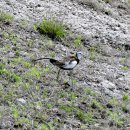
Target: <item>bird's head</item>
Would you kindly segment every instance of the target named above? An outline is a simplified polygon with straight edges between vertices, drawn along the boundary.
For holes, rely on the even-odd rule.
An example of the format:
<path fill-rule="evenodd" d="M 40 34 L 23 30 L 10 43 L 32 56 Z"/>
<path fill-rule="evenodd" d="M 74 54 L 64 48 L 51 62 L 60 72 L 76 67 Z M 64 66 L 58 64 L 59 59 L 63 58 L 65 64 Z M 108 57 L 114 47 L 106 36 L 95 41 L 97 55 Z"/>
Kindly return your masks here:
<path fill-rule="evenodd" d="M 80 60 L 83 54 L 82 52 L 76 52 L 76 58 Z"/>

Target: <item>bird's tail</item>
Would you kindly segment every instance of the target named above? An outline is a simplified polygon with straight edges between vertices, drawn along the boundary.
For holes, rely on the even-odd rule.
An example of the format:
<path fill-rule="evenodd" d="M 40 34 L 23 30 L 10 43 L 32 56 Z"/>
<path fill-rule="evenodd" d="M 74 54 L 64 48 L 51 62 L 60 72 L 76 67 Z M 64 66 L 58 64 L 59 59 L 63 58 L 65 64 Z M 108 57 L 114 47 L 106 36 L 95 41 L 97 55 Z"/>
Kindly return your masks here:
<path fill-rule="evenodd" d="M 57 60 L 50 58 L 38 58 L 40 59 L 32 60 L 35 62 L 39 60 L 48 59 L 49 59 L 50 62 L 54 65 L 59 67 L 65 64 L 61 62 L 60 62 Z"/>
<path fill-rule="evenodd" d="M 40 59 L 32 60 L 35 62 L 39 60 L 48 59 L 52 59 L 50 58 L 38 58 Z"/>

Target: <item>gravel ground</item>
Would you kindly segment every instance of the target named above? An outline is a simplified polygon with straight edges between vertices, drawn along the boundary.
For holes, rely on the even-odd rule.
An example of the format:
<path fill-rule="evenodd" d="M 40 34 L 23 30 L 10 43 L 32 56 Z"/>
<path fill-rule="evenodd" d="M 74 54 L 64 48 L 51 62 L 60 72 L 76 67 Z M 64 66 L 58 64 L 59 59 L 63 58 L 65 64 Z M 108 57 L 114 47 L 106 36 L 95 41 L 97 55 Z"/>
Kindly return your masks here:
<path fill-rule="evenodd" d="M 130 4 L 125 0 L 121 0 L 111 1 L 107 3 L 101 0 L 98 1 L 94 0 L 63 0 L 20 0 L 0 0 L 0 10 L 8 12 L 14 16 L 15 20 L 11 28 L 4 26 L 0 28 L 3 31 L 7 33 L 13 31 L 17 37 L 20 37 L 18 43 L 21 56 L 25 58 L 24 60 L 28 60 L 33 57 L 35 58 L 50 55 L 53 50 L 56 54 L 58 59 L 62 58 L 62 54 L 66 54 L 80 50 L 87 56 L 83 59 L 74 71 L 77 82 L 77 89 L 81 89 L 87 86 L 91 87 L 94 92 L 99 93 L 104 97 L 102 103 L 114 97 L 119 101 L 122 99 L 122 95 L 126 93 L 130 96 L 130 57 L 130 52 L 129 54 L 130 46 Z M 50 50 L 43 51 L 45 46 L 41 46 L 43 37 L 41 38 L 40 34 L 32 29 L 32 25 L 39 23 L 45 17 L 54 17 L 58 19 L 63 21 L 67 27 L 71 32 L 70 36 L 64 41 L 58 42 L 60 41 L 52 41 L 47 39 L 47 42 L 50 42 L 49 48 Z M 83 37 L 82 42 L 83 46 L 75 49 L 73 46 L 67 47 L 65 42 L 69 42 L 72 43 L 71 36 L 73 37 L 75 35 L 80 35 Z M 66 120 L 64 127 L 65 130 L 73 129 L 74 130 L 84 130 L 77 127 L 78 122 L 71 118 L 70 120 Z M 97 130 L 106 128 L 108 130 L 108 125 L 101 126 L 102 123 L 98 122 L 96 127 L 96 124 L 90 125 L 85 129 L 93 129 Z M 0 54 L 1 59 L 4 53 L 4 58 L 9 60 L 15 55 L 13 51 L 13 46 L 10 51 L 7 52 L 5 51 Z M 21 72 L 25 74 L 28 70 L 21 67 L 21 71 L 18 66 L 10 68 L 15 71 Z M 122 130 L 126 130 L 128 124 L 127 120 L 123 126 L 124 127 L 118 127 L 116 128 L 112 125 L 113 130 L 119 129 Z M 26 20 L 28 26 L 23 28 L 19 27 L 20 20 Z M 26 40 L 33 40 L 34 45 L 30 48 L 26 48 Z M 56 70 L 54 69 L 52 73 L 47 75 L 47 79 L 49 78 L 54 79 L 53 75 Z M 53 86 L 52 83 L 42 85 L 43 81 L 39 81 L 39 83 L 42 87 L 47 86 Z M 2 44 L 6 41 L 10 46 L 10 41 L 0 38 Z M 85 109 L 85 104 L 80 103 L 76 106 L 84 107 L 81 109 Z M 125 117 L 129 117 L 130 111 L 122 114 Z M 23 98 L 16 99 L 19 103 L 22 101 L 26 104 Z M 57 92 L 57 84 L 54 83 L 55 87 L 52 91 Z M 5 116 L 3 122 L 8 119 L 10 121 L 11 119 Z M 103 120 L 101 122 L 111 125 Z M 71 123 L 77 125 L 72 127 Z M 44 65 L 44 60 L 40 62 Z M 57 127 L 57 130 L 61 130 L 61 128 Z M 54 112 L 59 110 L 54 109 L 53 113 Z M 60 79 L 64 78 L 63 74 Z M 0 127 L 4 128 L 5 124 Z M 2 85 L 4 81 L 0 81 Z M 129 110 L 129 106 L 127 106 L 127 110 Z M 95 49 L 92 52 L 92 47 Z M 28 103 L 30 100 L 28 96 Z M 31 86 L 35 86 L 35 82 L 34 84 Z M 26 93 L 23 97 L 26 97 Z M 115 111 L 117 109 L 114 107 Z"/>

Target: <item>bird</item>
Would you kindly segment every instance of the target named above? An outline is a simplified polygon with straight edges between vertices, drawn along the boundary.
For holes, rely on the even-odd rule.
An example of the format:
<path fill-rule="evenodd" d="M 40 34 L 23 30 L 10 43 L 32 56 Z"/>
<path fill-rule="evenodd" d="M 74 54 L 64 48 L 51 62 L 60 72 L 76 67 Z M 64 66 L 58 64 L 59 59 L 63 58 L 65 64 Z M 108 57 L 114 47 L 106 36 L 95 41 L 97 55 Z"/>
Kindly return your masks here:
<path fill-rule="evenodd" d="M 75 56 L 71 56 L 65 57 L 65 58 L 61 60 L 57 60 L 52 58 L 46 58 L 48 57 L 40 58 L 33 61 L 35 62 L 39 60 L 48 59 L 50 62 L 51 63 L 55 66 L 57 66 L 59 69 L 57 76 L 57 81 L 59 78 L 60 71 L 61 69 L 64 70 L 72 70 L 78 65 L 81 58 L 83 54 L 81 53 L 83 52 L 76 52 L 76 55 Z"/>

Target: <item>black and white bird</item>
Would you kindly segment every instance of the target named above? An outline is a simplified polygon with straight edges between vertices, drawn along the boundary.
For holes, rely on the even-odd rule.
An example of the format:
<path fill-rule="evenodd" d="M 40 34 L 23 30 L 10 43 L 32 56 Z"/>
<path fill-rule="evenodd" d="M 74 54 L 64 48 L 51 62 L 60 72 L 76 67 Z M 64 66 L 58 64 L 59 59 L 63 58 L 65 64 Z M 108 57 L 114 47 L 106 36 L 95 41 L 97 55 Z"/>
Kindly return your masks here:
<path fill-rule="evenodd" d="M 40 58 L 33 61 L 36 61 L 44 59 L 49 59 L 49 60 L 53 65 L 58 67 L 59 69 L 57 76 L 57 81 L 59 78 L 60 71 L 61 69 L 66 70 L 73 70 L 76 66 L 77 65 L 78 65 L 81 58 L 83 54 L 81 53 L 83 52 L 76 52 L 76 55 L 74 56 L 65 57 L 63 60 L 57 60 L 52 58 L 48 58 L 44 57 L 46 58 Z"/>

